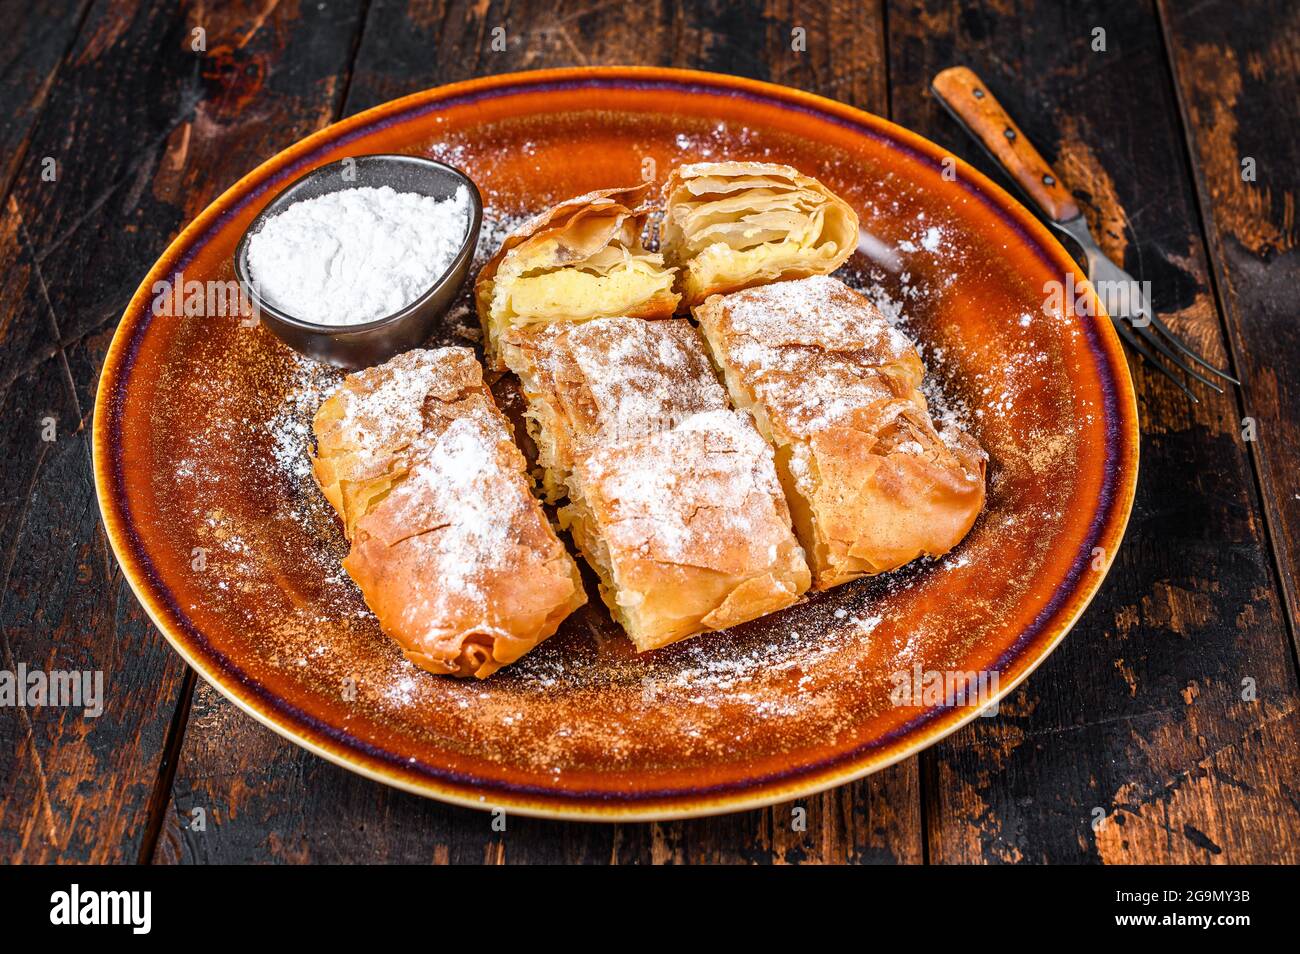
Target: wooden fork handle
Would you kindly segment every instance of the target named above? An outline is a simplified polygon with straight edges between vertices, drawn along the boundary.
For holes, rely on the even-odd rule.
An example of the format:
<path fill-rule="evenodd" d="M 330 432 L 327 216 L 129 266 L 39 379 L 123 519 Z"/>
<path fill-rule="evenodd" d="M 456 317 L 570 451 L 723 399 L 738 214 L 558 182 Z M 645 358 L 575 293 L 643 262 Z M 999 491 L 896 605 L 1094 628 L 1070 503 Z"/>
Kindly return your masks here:
<path fill-rule="evenodd" d="M 932 90 L 1005 169 L 1045 214 L 1055 221 L 1064 221 L 1080 214 L 1079 206 L 1047 162 L 1042 157 L 976 74 L 968 68 L 959 66 L 947 69 L 937 74 L 932 82 Z"/>

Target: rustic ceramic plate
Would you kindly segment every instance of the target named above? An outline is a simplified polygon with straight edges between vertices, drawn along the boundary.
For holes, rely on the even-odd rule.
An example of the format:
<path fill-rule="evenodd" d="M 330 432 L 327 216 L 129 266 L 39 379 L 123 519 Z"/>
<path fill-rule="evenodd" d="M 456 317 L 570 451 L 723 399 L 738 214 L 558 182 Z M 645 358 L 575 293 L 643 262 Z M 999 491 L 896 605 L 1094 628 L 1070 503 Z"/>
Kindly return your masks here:
<path fill-rule="evenodd" d="M 137 596 L 183 658 L 246 712 L 312 751 L 377 780 L 453 802 L 547 816 L 647 819 L 727 811 L 781 801 L 848 781 L 914 753 L 978 715 L 972 705 L 898 704 L 899 673 L 994 672 L 1002 696 L 1044 659 L 1083 611 L 1116 553 L 1131 505 L 1137 466 L 1136 408 L 1124 355 L 1105 318 L 1044 312 L 1045 283 L 1084 276 L 1048 232 L 999 188 L 937 146 L 880 118 L 802 92 L 730 77 L 674 70 L 613 68 L 508 74 L 423 92 L 370 110 L 309 137 L 242 178 L 179 236 L 146 277 L 123 317 L 103 370 L 94 419 L 95 474 L 108 535 Z M 721 157 L 781 160 L 820 178 L 855 205 L 870 236 L 843 276 L 872 295 L 923 344 L 936 412 L 965 421 L 990 454 L 988 507 L 965 542 L 949 556 L 834 590 L 764 620 L 638 658 L 595 599 L 536 652 L 483 683 L 434 677 L 412 668 L 382 634 L 338 564 L 345 548 L 336 521 L 309 478 L 305 450 L 310 416 L 336 375 L 292 354 L 264 329 L 231 318 L 154 314 L 162 282 L 230 282 L 232 253 L 246 224 L 285 185 L 312 167 L 347 155 L 390 152 L 433 156 L 470 172 L 485 199 L 484 256 L 512 222 L 565 196 L 665 175 L 678 162 Z M 462 302 L 434 342 L 472 343 L 476 322 Z"/>

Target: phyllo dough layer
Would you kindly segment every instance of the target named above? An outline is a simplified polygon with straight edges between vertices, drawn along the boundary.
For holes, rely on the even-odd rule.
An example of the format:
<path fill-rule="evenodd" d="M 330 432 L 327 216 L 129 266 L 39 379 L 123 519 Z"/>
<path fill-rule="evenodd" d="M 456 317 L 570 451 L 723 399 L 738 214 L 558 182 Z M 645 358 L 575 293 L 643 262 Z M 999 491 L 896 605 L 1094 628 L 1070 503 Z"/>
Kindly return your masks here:
<path fill-rule="evenodd" d="M 688 307 L 701 302 L 707 297 L 774 281 L 830 273 L 844 263 L 858 245 L 858 217 L 850 206 L 821 183 L 786 165 L 756 162 L 717 162 L 683 165 L 674 170 L 665 186 L 666 208 L 660 227 L 661 249 L 668 263 L 682 268 L 679 284 Z"/>
<path fill-rule="evenodd" d="M 760 430 L 775 447 L 778 469 L 818 590 L 901 566 L 919 556 L 944 554 L 966 535 L 983 506 L 986 456 L 971 437 L 953 426 L 937 432 L 919 388 L 925 370 L 913 346 L 870 302 L 834 278 L 814 277 L 713 297 L 694 311 L 737 406 L 750 409 Z"/>
<path fill-rule="evenodd" d="M 664 267 L 662 255 L 645 250 L 641 236 L 650 209 L 640 206 L 648 186 L 601 190 L 573 198 L 528 221 L 504 241 L 500 249 L 481 271 L 475 287 L 477 309 L 484 332 L 484 344 L 489 366 L 502 371 L 499 349 L 501 337 L 513 327 L 623 315 L 651 318 L 671 317 L 680 297 L 674 293 L 675 270 Z"/>
<path fill-rule="evenodd" d="M 543 471 L 543 487 L 548 501 L 554 502 L 568 493 L 568 478 L 574 467 L 575 448 L 595 444 L 611 445 L 669 429 L 695 413 L 728 408 L 727 395 L 713 372 L 708 356 L 696 329 L 684 318 L 650 322 L 628 317 L 617 317 L 584 323 L 526 327 L 510 331 L 502 341 L 505 364 L 519 376 L 528 403 L 525 418 L 536 446 Z"/>
<path fill-rule="evenodd" d="M 810 579 L 804 556 L 790 529 L 790 516 L 773 465 L 771 451 L 746 416 L 730 409 L 696 414 L 675 427 L 637 440 L 593 448 L 577 460 L 572 482 L 575 492 L 561 512 L 562 525 L 568 526 L 584 555 L 600 575 L 602 597 L 641 652 L 702 632 L 727 628 L 791 605 L 808 587 Z"/>
<path fill-rule="evenodd" d="M 602 597 L 641 652 L 702 632 L 726 628 L 790 605 L 807 589 L 810 579 L 802 551 L 790 530 L 790 515 L 777 478 L 772 452 L 745 414 L 730 410 L 697 332 L 686 320 L 653 321 L 617 318 L 509 334 L 505 355 L 524 383 L 530 423 L 552 495 L 569 497 L 559 516 L 600 578 Z"/>
<path fill-rule="evenodd" d="M 343 563 L 385 631 L 414 663 L 433 673 L 484 677 L 518 658 L 554 632 L 565 617 L 586 601 L 577 566 L 559 541 L 529 487 L 524 458 L 514 444 L 508 422 L 494 404 L 472 352 L 464 347 L 403 353 L 386 364 L 350 375 L 318 411 L 312 424 L 318 445 L 312 461 L 316 480 L 341 517 L 352 548 Z"/>

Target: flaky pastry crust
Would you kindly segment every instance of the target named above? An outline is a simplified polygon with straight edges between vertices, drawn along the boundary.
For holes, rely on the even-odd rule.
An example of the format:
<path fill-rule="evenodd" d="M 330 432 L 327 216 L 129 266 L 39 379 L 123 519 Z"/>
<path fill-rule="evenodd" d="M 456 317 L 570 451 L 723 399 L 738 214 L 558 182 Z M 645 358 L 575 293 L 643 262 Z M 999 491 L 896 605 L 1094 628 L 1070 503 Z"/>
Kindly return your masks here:
<path fill-rule="evenodd" d="M 945 554 L 968 533 L 984 504 L 986 455 L 971 437 L 954 426 L 936 431 L 920 388 L 925 370 L 911 342 L 887 322 L 872 303 L 833 278 L 819 277 L 755 288 L 709 299 L 694 311 L 736 405 L 750 409 L 761 432 L 772 443 L 799 537 L 812 567 L 814 588 L 823 589 L 900 566 L 920 556 Z"/>
<path fill-rule="evenodd" d="M 342 563 L 384 629 L 411 661 L 432 673 L 484 677 L 515 660 L 556 631 L 561 621 L 585 601 L 579 573 L 529 488 L 523 456 L 513 443 L 509 424 L 494 404 L 472 352 L 462 347 L 403 353 L 386 364 L 348 376 L 338 391 L 321 406 L 312 422 L 317 446 L 311 460 L 316 481 L 341 518 L 352 549 Z"/>
<path fill-rule="evenodd" d="M 602 597 L 640 651 L 649 650 L 701 632 L 725 628 L 790 605 L 808 588 L 810 578 L 803 554 L 790 529 L 790 515 L 776 475 L 772 454 L 747 416 L 730 409 L 697 331 L 684 318 L 656 321 L 619 317 L 572 325 L 511 331 L 503 349 L 509 366 L 519 374 L 529 403 L 528 420 L 546 475 L 544 484 L 553 498 L 568 497 L 559 517 L 600 577 Z"/>
<path fill-rule="evenodd" d="M 543 491 L 551 503 L 565 496 L 577 449 L 594 444 L 611 445 L 671 428 L 693 414 L 728 407 L 726 393 L 713 372 L 699 332 L 684 319 L 649 322 L 630 317 L 616 317 L 583 323 L 525 327 L 511 330 L 502 341 L 506 365 L 519 376 L 528 405 L 525 419 L 537 448 L 543 472 Z"/>
<path fill-rule="evenodd" d="M 673 290 L 675 271 L 664 266 L 662 255 L 645 250 L 641 235 L 651 209 L 643 204 L 648 185 L 600 190 L 567 200 L 531 219 L 510 235 L 480 272 L 474 289 L 489 367 L 503 371 L 499 341 L 511 328 L 623 315 L 654 319 L 672 316 L 680 298 Z"/>
<path fill-rule="evenodd" d="M 662 253 L 669 264 L 680 268 L 678 285 L 685 307 L 693 306 L 713 295 L 786 279 L 831 273 L 847 260 L 858 244 L 858 217 L 850 205 L 817 180 L 789 166 L 774 163 L 729 161 L 688 164 L 675 168 L 664 187 L 665 209 L 659 232 Z"/>

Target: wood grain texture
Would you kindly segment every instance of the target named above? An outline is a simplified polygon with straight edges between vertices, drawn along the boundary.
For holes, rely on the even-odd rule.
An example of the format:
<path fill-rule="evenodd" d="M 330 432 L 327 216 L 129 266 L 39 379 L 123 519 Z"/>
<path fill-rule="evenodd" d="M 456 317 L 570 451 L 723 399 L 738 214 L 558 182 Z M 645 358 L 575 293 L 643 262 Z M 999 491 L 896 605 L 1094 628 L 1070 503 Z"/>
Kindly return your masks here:
<path fill-rule="evenodd" d="M 108 700 L 105 715 L 92 721 L 66 709 L 31 710 L 2 723 L 16 743 L 0 752 L 8 788 L 0 810 L 0 843 L 11 858 L 27 860 L 135 861 L 149 846 L 150 814 L 176 708 L 182 703 L 185 667 L 147 620 L 123 580 L 100 527 L 91 474 L 88 420 L 95 382 L 117 318 L 138 281 L 174 234 L 218 193 L 260 159 L 334 117 L 360 21 L 360 10 L 255 4 L 185 5 L 159 2 L 100 5 L 93 9 L 45 97 L 45 107 L 31 133 L 29 154 L 56 156 L 58 177 L 48 182 L 30 161 L 16 176 L 0 238 L 0 260 L 8 261 L 0 312 L 6 347 L 0 365 L 16 408 L 4 466 L 20 518 L 4 540 L 8 582 L 0 608 L 7 668 L 103 669 Z M 57 396 L 58 442 L 31 450 L 43 405 L 26 405 L 29 391 Z"/>
<path fill-rule="evenodd" d="M 1136 368 L 1143 435 L 1141 484 L 1124 545 L 1101 593 L 1061 647 L 1004 706 L 998 719 L 981 719 L 923 755 L 930 860 L 938 862 L 1212 862 L 1293 861 L 1300 857 L 1300 812 L 1294 800 L 1276 797 L 1300 767 L 1293 727 L 1300 702 L 1260 507 L 1234 394 L 1193 407 L 1161 376 Z M 1156 310 L 1202 352 L 1225 364 L 1224 345 L 1155 12 L 1148 4 L 967 4 L 937 0 L 889 3 L 891 86 L 896 121 L 943 143 L 1006 185 L 1007 180 L 925 91 L 935 72 L 957 62 L 975 68 L 1075 193 L 1101 246 L 1140 280 L 1150 280 Z M 1107 52 L 1093 52 L 1094 27 L 1106 30 Z M 1258 692 L 1255 702 L 1242 699 L 1244 680 Z"/>
<path fill-rule="evenodd" d="M 53 355 L 20 375 L 0 397 L 0 493 L 0 542 L 4 556 L 0 566 L 0 666 L 8 672 L 89 673 L 102 679 L 102 713 L 88 716 L 85 708 L 50 704 L 6 710 L 0 726 L 0 854 L 8 862 L 130 862 L 138 859 L 148 819 L 147 811 L 183 667 L 167 648 L 129 591 L 104 535 L 94 494 L 84 392 L 74 388 L 74 373 L 65 353 L 56 349 Z M 53 315 L 41 310 L 45 343 L 55 340 Z M 93 382 L 95 370 L 83 376 Z"/>
<path fill-rule="evenodd" d="M 546 862 L 916 862 L 921 860 L 920 803 L 915 758 L 863 782 L 793 805 L 721 818 L 659 825 L 587 825 L 508 818 L 505 833 L 492 831 L 491 815 L 444 806 L 377 786 L 330 766 L 248 720 L 206 687 L 200 687 L 175 780 L 175 805 L 158 846 L 157 861 L 317 860 Z M 661 2 L 633 7 L 604 4 L 403 4 L 378 0 L 370 7 L 348 93 L 347 114 L 426 87 L 483 74 L 552 66 L 627 63 L 694 66 L 776 80 L 884 111 L 885 99 L 879 11 L 843 2 L 821 5 L 706 3 L 687 9 Z M 192 824 L 194 809 L 209 806 L 217 822 L 200 833 Z M 806 51 L 792 49 L 795 28 L 804 29 Z M 502 28 L 505 51 L 492 50 L 493 30 Z"/>
<path fill-rule="evenodd" d="M 4 635 L 4 668 L 14 672 L 21 662 L 30 670 L 103 673 L 104 712 L 89 718 L 83 709 L 51 705 L 17 711 L 17 718 L 4 720 L 5 745 L 5 789 L 0 804 L 0 852 L 9 861 L 135 862 L 148 820 L 147 810 L 183 668 L 168 650 L 132 596 L 109 550 L 101 529 L 89 465 L 89 434 L 73 431 L 59 438 L 43 455 L 11 550 L 0 614 Z M 75 427 L 76 415 L 64 417 Z M 62 387 L 62 375 L 51 377 Z"/>
<path fill-rule="evenodd" d="M 1236 363 L 1243 377 L 1244 416 L 1255 418 L 1258 439 L 1250 444 L 1258 463 L 1262 494 L 1286 596 L 1293 642 L 1300 617 L 1300 386 L 1294 370 L 1300 365 L 1300 336 L 1295 291 L 1300 274 L 1300 226 L 1297 222 L 1297 204 L 1300 200 L 1300 140 L 1294 132 L 1300 95 L 1300 7 L 1281 1 L 1244 6 L 1223 2 L 1200 5 L 1193 11 L 1178 3 L 1160 3 L 1169 54 L 1181 97 L 1182 112 L 1209 245 L 1210 256 Z"/>
<path fill-rule="evenodd" d="M 881 14 L 878 4 L 838 0 L 820 3 L 773 0 L 706 0 L 689 4 L 660 0 L 630 5 L 591 0 L 571 3 L 421 0 L 373 0 L 348 92 L 346 115 L 428 87 L 484 75 L 549 67 L 599 65 L 653 65 L 718 71 L 777 82 L 816 92 L 877 112 L 885 112 L 886 92 Z M 804 49 L 795 51 L 797 31 L 802 31 Z"/>
<path fill-rule="evenodd" d="M 41 16 L 29 16 L 29 4 L 20 0 L 3 0 L 0 4 L 0 22 L 8 27 L 0 38 L 0 200 L 7 196 L 9 187 L 20 164 L 26 159 L 29 136 L 69 48 L 77 36 L 83 18 L 90 5 L 90 0 L 55 0 L 42 4 Z M 33 156 L 33 162 L 39 162 L 46 157 Z"/>
<path fill-rule="evenodd" d="M 147 805 L 182 666 L 164 647 L 130 594 L 108 549 L 95 505 L 84 413 L 60 339 L 60 313 L 53 302 L 61 290 L 45 257 L 56 240 L 50 230 L 56 208 L 71 218 L 76 208 L 75 171 L 70 178 L 64 111 L 81 98 L 96 54 L 74 46 L 57 72 L 52 64 L 38 98 L 45 108 L 21 147 L 29 156 L 53 158 L 53 177 L 39 160 L 17 166 L 0 241 L 0 255 L 7 264 L 0 326 L 4 331 L 5 443 L 3 456 L 7 506 L 3 545 L 5 586 L 0 601 L 5 668 L 102 672 L 106 697 L 102 716 L 87 719 L 81 709 L 51 705 L 10 711 L 2 729 L 14 742 L 0 747 L 6 786 L 0 809 L 0 842 L 7 860 L 132 861 L 138 857 Z M 93 295 L 93 275 L 77 273 L 78 284 Z M 76 34 L 74 21 L 64 45 Z"/>
<path fill-rule="evenodd" d="M 9 861 L 208 861 L 765 862 L 1300 861 L 1300 708 L 1284 610 L 1297 611 L 1297 391 L 1289 372 L 1300 360 L 1286 292 L 1295 270 L 1295 136 L 1280 133 L 1297 100 L 1297 14 L 1286 5 L 1098 3 L 888 1 L 647 3 L 403 2 L 181 4 L 65 0 L 54 17 L 6 16 L 16 27 L 0 43 L 0 263 L 0 666 L 104 670 L 109 704 L 99 720 L 54 707 L 0 711 L 0 856 Z M 1106 586 L 1064 645 L 1003 707 L 916 759 L 795 806 L 664 825 L 576 825 L 511 818 L 499 833 L 487 815 L 401 794 L 337 768 L 272 735 L 200 682 L 189 710 L 184 667 L 144 617 L 108 550 L 93 501 L 87 428 L 95 381 L 116 320 L 135 285 L 175 232 L 244 171 L 332 118 L 435 84 L 520 68 L 635 62 L 709 69 L 783 82 L 886 114 L 1001 176 L 928 95 L 932 75 L 959 62 L 975 67 L 1072 189 L 1103 248 L 1152 288 L 1156 309 L 1208 358 L 1227 365 L 1223 324 L 1246 391 L 1193 407 L 1164 379 L 1136 368 L 1144 430 L 1142 482 L 1128 537 Z M 56 157 L 58 180 L 44 182 L 32 157 Z M 1259 442 L 1242 442 L 1242 416 L 1258 419 Z M 1244 156 L 1256 159 L 1256 182 L 1239 179 Z M 1106 30 L 1107 52 L 1091 50 L 1096 26 Z M 55 440 L 40 440 L 44 418 L 55 418 Z M 796 830 L 794 807 L 806 808 L 806 830 Z"/>

